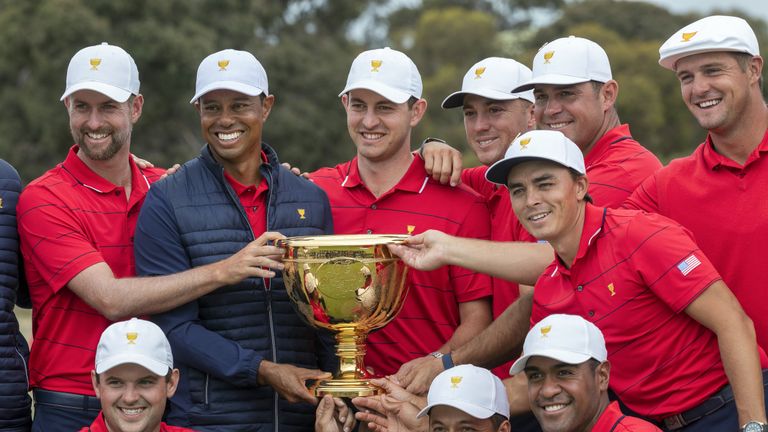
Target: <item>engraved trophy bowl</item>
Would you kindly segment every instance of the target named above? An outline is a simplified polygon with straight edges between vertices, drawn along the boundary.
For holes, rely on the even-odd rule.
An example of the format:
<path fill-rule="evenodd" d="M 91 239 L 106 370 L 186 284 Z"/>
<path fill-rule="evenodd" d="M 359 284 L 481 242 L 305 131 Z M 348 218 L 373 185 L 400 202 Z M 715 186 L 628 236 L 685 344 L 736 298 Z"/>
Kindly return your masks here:
<path fill-rule="evenodd" d="M 369 383 L 371 376 L 364 366 L 365 341 L 369 332 L 384 326 L 396 316 L 404 303 L 407 293 L 405 281 L 407 268 L 399 258 L 390 252 L 387 245 L 401 243 L 409 236 L 403 235 L 327 235 L 307 237 L 293 237 L 278 241 L 278 245 L 286 250 L 283 259 L 285 267 L 283 272 L 286 289 L 296 312 L 311 326 L 332 331 L 336 338 L 336 354 L 339 359 L 339 370 L 333 378 L 319 382 L 315 388 L 315 394 L 319 396 L 330 394 L 336 397 L 366 396 L 380 393 L 380 389 Z"/>

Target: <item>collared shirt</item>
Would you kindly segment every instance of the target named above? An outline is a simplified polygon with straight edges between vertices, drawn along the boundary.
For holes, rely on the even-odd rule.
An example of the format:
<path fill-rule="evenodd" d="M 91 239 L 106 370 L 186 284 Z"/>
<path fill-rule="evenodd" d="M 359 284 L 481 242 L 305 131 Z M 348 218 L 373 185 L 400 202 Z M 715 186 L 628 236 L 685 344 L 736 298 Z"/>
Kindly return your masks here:
<path fill-rule="evenodd" d="M 621 411 L 618 402 L 612 402 L 605 409 L 590 432 L 661 432 L 661 429 L 648 422 L 638 418 L 624 415 Z"/>
<path fill-rule="evenodd" d="M 133 248 L 133 236 L 139 211 L 149 187 L 164 171 L 160 169 L 139 169 L 129 156 L 132 178 L 130 198 L 126 198 L 125 188 L 114 185 L 91 170 L 77 155 L 78 147 L 73 145 L 65 161 L 32 182 L 25 188 L 19 200 L 17 212 L 20 241 L 33 308 L 33 325 L 34 337 L 29 364 L 30 386 L 55 391 L 93 395 L 90 372 L 93 367 L 95 351 L 101 332 L 112 323 L 66 287 L 71 279 L 90 266 L 104 261 L 118 279 L 135 275 Z"/>
<path fill-rule="evenodd" d="M 768 130 L 762 140 L 743 166 L 716 152 L 709 136 L 690 156 L 672 161 L 669 165 L 644 182 L 628 200 L 625 206 L 665 215 L 691 230 L 701 248 L 713 263 L 747 314 L 754 322 L 758 342 L 764 349 L 768 349 L 768 273 L 763 268 L 765 263 L 763 246 L 768 245 L 768 148 Z"/>
<path fill-rule="evenodd" d="M 581 315 L 602 330 L 612 366 L 610 385 L 619 398 L 633 411 L 650 418 L 659 419 L 680 413 L 696 406 L 723 387 L 727 382 L 715 334 L 687 315 L 683 310 L 720 277 L 707 258 L 694 242 L 689 232 L 673 221 L 662 216 L 635 211 L 606 209 L 587 205 L 584 225 L 577 254 L 570 268 L 566 268 L 558 256 L 538 280 L 535 288 L 532 322 L 536 322 L 553 313 Z M 760 352 L 765 367 L 765 353 Z"/>
<path fill-rule="evenodd" d="M 225 171 L 224 176 L 228 183 L 231 185 L 244 209 L 255 238 L 257 238 L 267 230 L 267 195 L 269 187 L 267 182 L 263 177 L 258 185 L 244 185 L 237 180 Z"/>
<path fill-rule="evenodd" d="M 455 188 L 437 183 L 425 172 L 423 159 L 415 157 L 402 179 L 389 191 L 376 198 L 363 183 L 358 170 L 357 158 L 332 168 L 324 168 L 311 174 L 311 179 L 327 193 L 331 204 L 336 234 L 418 234 L 430 229 L 436 229 L 456 236 L 490 239 L 490 229 L 488 209 L 484 199 L 465 186 Z M 365 361 L 378 374 L 394 374 L 403 363 L 436 350 L 449 340 L 460 323 L 459 304 L 491 296 L 490 277 L 458 267 L 449 266 L 429 272 L 409 270 L 407 279 L 410 289 L 406 302 L 397 317 L 383 328 L 369 335 L 367 342 L 368 350 Z"/>
<path fill-rule="evenodd" d="M 95 420 L 89 427 L 83 427 L 79 432 L 109 432 L 104 419 L 103 413 L 99 413 L 98 417 Z M 164 422 L 161 422 L 159 426 L 160 427 L 159 432 L 194 432 L 194 430 L 186 428 L 166 425 Z"/>

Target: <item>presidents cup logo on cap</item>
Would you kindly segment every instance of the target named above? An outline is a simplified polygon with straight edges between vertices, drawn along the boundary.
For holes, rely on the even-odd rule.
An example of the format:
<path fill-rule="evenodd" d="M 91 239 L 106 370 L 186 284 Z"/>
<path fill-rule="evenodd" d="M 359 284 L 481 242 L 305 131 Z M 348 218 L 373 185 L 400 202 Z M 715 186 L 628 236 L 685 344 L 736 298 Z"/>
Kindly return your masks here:
<path fill-rule="evenodd" d="M 681 42 L 688 42 L 699 32 L 693 31 L 695 32 L 683 33 L 681 34 L 682 38 Z"/>
<path fill-rule="evenodd" d="M 703 18 L 684 27 L 668 38 L 659 49 L 659 64 L 667 69 L 675 70 L 678 61 L 687 56 L 709 52 L 741 52 L 755 56 L 759 56 L 759 47 L 757 38 L 752 28 L 744 19 L 732 16 L 715 15 Z"/>
<path fill-rule="evenodd" d="M 489 418 L 495 414 L 499 414 L 507 418 L 509 417 L 509 404 L 505 389 L 500 379 L 487 370 L 471 365 L 460 365 L 444 371 L 435 378 L 430 386 L 427 398 L 427 406 L 418 413 L 417 418 L 425 417 L 433 407 L 440 405 L 453 407 L 466 413 L 473 417 L 481 419 Z"/>
<path fill-rule="evenodd" d="M 544 62 L 546 64 L 552 63 L 551 62 L 551 60 L 554 55 L 555 52 L 553 51 L 548 51 L 543 54 Z"/>
<path fill-rule="evenodd" d="M 541 335 L 542 338 L 546 338 L 548 333 L 552 330 L 552 326 L 550 325 L 546 326 L 542 326 L 540 329 Z"/>
<path fill-rule="evenodd" d="M 531 139 L 529 136 L 528 138 L 526 138 L 519 140 L 519 143 L 521 150 L 525 150 L 528 144 L 530 143 Z"/>
<path fill-rule="evenodd" d="M 156 375 L 165 376 L 173 367 L 173 357 L 170 345 L 162 330 L 155 323 L 135 318 L 130 320 L 114 323 L 104 330 L 97 346 L 95 358 L 95 371 L 100 374 L 113 368 L 125 364 L 136 364 L 145 368 Z"/>
<path fill-rule="evenodd" d="M 89 46 L 78 51 L 71 59 L 67 69 L 66 88 L 60 99 L 63 100 L 77 91 L 88 90 L 99 92 L 119 103 L 125 102 L 132 95 L 138 95 L 140 86 L 138 70 L 132 57 L 122 48 L 104 43 L 99 45 Z"/>
<path fill-rule="evenodd" d="M 216 63 L 219 67 L 219 71 L 226 71 L 226 69 L 230 62 L 229 60 L 220 60 Z"/>
<path fill-rule="evenodd" d="M 138 337 L 138 333 L 136 332 L 129 332 L 127 333 L 126 334 L 126 338 L 128 342 L 126 343 L 131 344 L 136 344 L 136 341 Z"/>
<path fill-rule="evenodd" d="M 451 379 L 451 388 L 457 389 L 460 387 L 458 387 L 461 382 L 463 378 L 462 376 L 452 376 Z"/>
<path fill-rule="evenodd" d="M 371 72 L 379 72 L 379 68 L 380 68 L 383 62 L 382 60 L 371 60 L 371 68 L 372 66 Z"/>
<path fill-rule="evenodd" d="M 529 68 L 512 59 L 496 57 L 490 57 L 480 61 L 467 70 L 463 78 L 461 90 L 454 92 L 444 99 L 442 103 L 443 109 L 463 107 L 465 96 L 469 94 L 480 96 L 488 99 L 501 101 L 519 99 L 523 99 L 534 103 L 533 91 L 513 92 L 513 88 L 531 79 L 531 72 Z"/>

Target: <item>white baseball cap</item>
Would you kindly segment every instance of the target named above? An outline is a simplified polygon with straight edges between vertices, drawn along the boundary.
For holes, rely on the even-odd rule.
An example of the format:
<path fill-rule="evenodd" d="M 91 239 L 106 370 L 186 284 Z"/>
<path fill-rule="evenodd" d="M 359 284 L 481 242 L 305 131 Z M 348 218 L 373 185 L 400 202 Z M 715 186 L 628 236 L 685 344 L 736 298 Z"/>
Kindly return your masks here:
<path fill-rule="evenodd" d="M 402 52 L 387 47 L 382 49 L 376 49 L 365 51 L 358 55 L 352 63 L 344 90 L 338 95 L 340 96 L 356 89 L 365 89 L 373 91 L 398 104 L 406 102 L 410 97 L 421 98 L 422 92 L 422 82 L 420 74 L 416 66 L 410 58 Z"/>
<path fill-rule="evenodd" d="M 102 373 L 114 367 L 124 364 L 137 364 L 160 376 L 165 376 L 173 367 L 173 357 L 170 345 L 164 333 L 156 324 L 142 319 L 133 318 L 127 321 L 118 322 L 109 326 L 102 334 L 97 347 L 95 365 L 96 373 Z"/>
<path fill-rule="evenodd" d="M 140 86 L 138 70 L 133 58 L 124 50 L 120 47 L 103 42 L 103 44 L 86 47 L 77 52 L 69 62 L 66 79 L 66 88 L 60 99 L 62 101 L 71 94 L 80 90 L 91 90 L 99 92 L 120 103 L 124 102 L 132 95 L 138 95 Z"/>
<path fill-rule="evenodd" d="M 565 85 L 571 85 L 590 81 L 605 82 L 612 79 L 612 74 L 609 60 L 605 50 L 596 43 L 590 40 L 580 37 L 570 36 L 563 38 L 557 39 L 542 46 L 535 56 L 533 62 L 532 79 L 512 91 L 518 92 L 533 89 L 536 84 Z"/>
<path fill-rule="evenodd" d="M 568 168 L 572 168 L 582 175 L 586 173 L 583 155 L 578 146 L 561 132 L 549 130 L 533 130 L 525 133 L 515 138 L 506 151 L 504 158 L 493 164 L 486 172 L 486 180 L 497 184 L 506 185 L 509 172 L 513 166 L 526 161 L 543 159 L 555 162 Z"/>
<path fill-rule="evenodd" d="M 577 315 L 553 314 L 537 323 L 528 333 L 525 340 L 523 350 L 523 356 L 514 362 L 510 370 L 510 374 L 517 374 L 524 370 L 528 360 L 533 356 L 542 356 L 575 365 L 582 363 L 590 359 L 594 359 L 602 363 L 607 360 L 607 352 L 603 334 L 594 324 Z"/>
<path fill-rule="evenodd" d="M 479 419 L 487 419 L 497 413 L 509 419 L 509 404 L 505 388 L 501 380 L 486 369 L 467 364 L 448 369 L 439 374 L 431 383 L 427 398 L 428 405 L 418 413 L 417 418 L 425 417 L 433 407 L 440 405 L 451 406 Z"/>
<path fill-rule="evenodd" d="M 200 63 L 197 73 L 195 94 L 189 103 L 195 103 L 200 97 L 209 92 L 222 89 L 235 91 L 250 96 L 256 96 L 262 94 L 268 95 L 268 81 L 266 71 L 259 61 L 249 52 L 230 49 L 226 49 L 209 55 Z"/>
<path fill-rule="evenodd" d="M 524 99 L 534 103 L 533 91 L 528 91 L 516 93 L 511 90 L 530 80 L 532 76 L 531 70 L 527 67 L 512 59 L 496 57 L 491 57 L 480 61 L 471 67 L 464 76 L 461 90 L 450 94 L 442 103 L 442 107 L 447 109 L 451 108 L 462 107 L 465 94 L 471 94 L 495 100 L 505 100 Z"/>
<path fill-rule="evenodd" d="M 717 15 L 703 18 L 684 27 L 671 36 L 659 49 L 660 58 L 658 63 L 667 69 L 674 70 L 678 60 L 684 57 L 705 52 L 727 51 L 748 53 L 754 56 L 759 55 L 759 46 L 757 38 L 752 28 L 744 19 L 738 17 Z"/>

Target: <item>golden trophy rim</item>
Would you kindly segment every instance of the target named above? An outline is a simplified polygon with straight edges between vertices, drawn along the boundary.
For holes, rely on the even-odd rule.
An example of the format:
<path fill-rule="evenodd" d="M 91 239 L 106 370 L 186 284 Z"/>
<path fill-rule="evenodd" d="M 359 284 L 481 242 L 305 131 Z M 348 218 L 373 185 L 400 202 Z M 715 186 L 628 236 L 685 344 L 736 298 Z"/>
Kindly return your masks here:
<path fill-rule="evenodd" d="M 293 237 L 289 237 L 279 241 L 290 247 L 316 247 L 339 246 L 370 246 L 386 244 L 403 244 L 410 235 L 394 234 L 346 234 L 344 235 L 299 236 Z"/>

